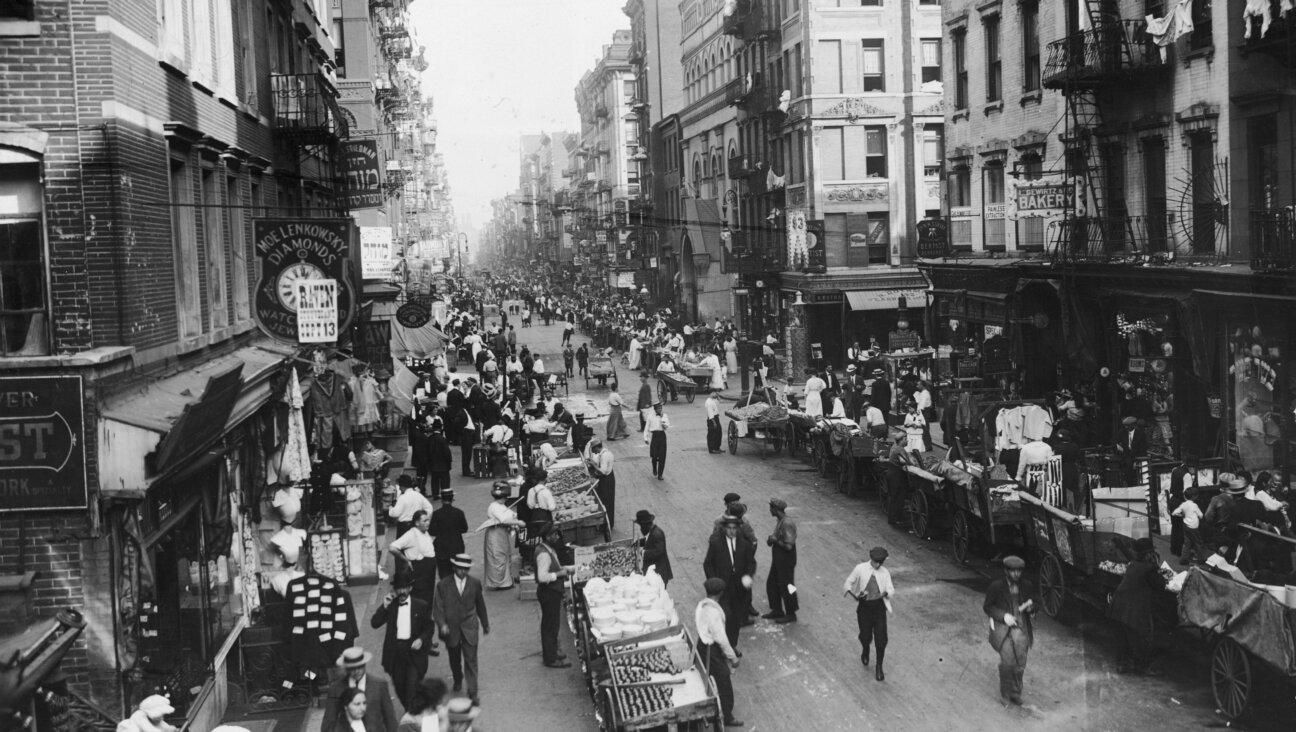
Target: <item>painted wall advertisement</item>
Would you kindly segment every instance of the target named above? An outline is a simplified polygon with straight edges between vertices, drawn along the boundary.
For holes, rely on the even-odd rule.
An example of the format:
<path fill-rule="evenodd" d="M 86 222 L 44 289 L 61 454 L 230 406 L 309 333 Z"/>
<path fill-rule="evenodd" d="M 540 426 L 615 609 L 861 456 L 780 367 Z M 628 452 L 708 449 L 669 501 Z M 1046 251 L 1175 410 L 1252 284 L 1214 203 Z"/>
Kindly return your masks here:
<path fill-rule="evenodd" d="M 788 209 L 787 216 L 788 267 L 793 270 L 805 267 L 807 263 L 807 242 L 806 233 L 807 213 L 806 209 Z"/>
<path fill-rule="evenodd" d="M 0 378 L 0 512 L 72 509 L 85 509 L 88 505 L 84 427 L 83 386 L 81 376 L 24 376 Z"/>
<path fill-rule="evenodd" d="M 253 313 L 259 327 L 274 339 L 295 343 L 299 342 L 298 315 L 303 293 L 311 297 L 310 306 L 320 306 L 323 290 L 302 290 L 297 286 L 302 281 L 333 280 L 335 289 L 330 292 L 336 316 L 331 320 L 335 341 L 338 333 L 346 332 L 355 316 L 354 271 L 349 258 L 353 223 L 351 219 L 277 219 L 254 219 L 253 226 L 255 251 L 261 260 L 261 275 L 254 292 Z M 311 320 L 312 328 L 321 321 Z M 322 317 L 315 313 L 310 313 L 311 318 Z"/>
<path fill-rule="evenodd" d="M 391 227 L 377 226 L 360 226 L 361 259 L 362 275 L 363 279 L 376 279 L 385 280 L 389 276 L 394 265 L 394 247 Z"/>
<path fill-rule="evenodd" d="M 340 198 L 343 206 L 351 210 L 377 208 L 383 205 L 382 183 L 383 179 L 382 169 L 376 140 L 349 140 L 341 143 L 341 169 L 343 180 L 343 185 Z"/>

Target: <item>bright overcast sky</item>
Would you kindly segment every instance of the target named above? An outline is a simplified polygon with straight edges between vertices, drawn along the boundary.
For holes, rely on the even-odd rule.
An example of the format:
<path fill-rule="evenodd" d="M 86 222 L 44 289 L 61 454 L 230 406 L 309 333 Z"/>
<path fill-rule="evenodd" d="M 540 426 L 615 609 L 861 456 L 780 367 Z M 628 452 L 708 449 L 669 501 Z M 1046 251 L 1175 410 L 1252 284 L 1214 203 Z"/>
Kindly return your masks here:
<path fill-rule="evenodd" d="M 518 177 L 518 137 L 523 134 L 580 130 L 573 92 L 578 81 L 600 59 L 603 45 L 610 44 L 614 30 L 630 27 L 630 19 L 621 12 L 625 0 L 414 0 L 410 11 L 420 44 L 427 47 L 428 70 L 423 75 L 425 92 L 432 96 L 439 128 L 438 149 L 444 154 L 456 213 L 470 215 L 475 228 L 490 220 L 490 201 L 516 190 Z"/>

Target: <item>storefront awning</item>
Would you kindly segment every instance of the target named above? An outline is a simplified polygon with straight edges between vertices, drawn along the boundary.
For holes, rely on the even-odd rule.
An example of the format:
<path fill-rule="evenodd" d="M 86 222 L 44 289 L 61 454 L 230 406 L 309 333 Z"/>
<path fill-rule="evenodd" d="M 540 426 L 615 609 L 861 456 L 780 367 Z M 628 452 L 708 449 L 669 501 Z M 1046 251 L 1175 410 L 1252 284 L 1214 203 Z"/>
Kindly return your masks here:
<path fill-rule="evenodd" d="M 98 461 L 101 492 L 108 497 L 142 498 L 149 486 L 169 470 L 182 465 L 183 459 L 207 449 L 231 429 L 245 420 L 267 403 L 271 395 L 271 378 L 296 351 L 292 346 L 267 340 L 206 361 L 175 375 L 103 400 L 98 429 Z M 166 465 L 146 466 L 145 456 L 157 452 L 164 441 L 178 446 Z M 220 415 L 218 428 L 201 418 L 181 418 L 188 411 L 196 409 Z M 237 369 L 239 374 L 239 387 L 226 390 L 220 380 Z M 208 395 L 208 386 L 215 383 L 218 389 Z M 185 434 L 170 434 L 179 427 Z"/>
<path fill-rule="evenodd" d="M 685 234 L 692 243 L 693 254 L 709 254 L 711 261 L 720 261 L 722 244 L 721 236 L 722 224 L 718 209 L 713 202 L 686 197 L 684 201 L 684 218 Z"/>
<path fill-rule="evenodd" d="M 846 298 L 851 309 L 856 311 L 879 310 L 897 309 L 899 298 L 904 297 L 908 308 L 920 308 L 925 306 L 925 289 L 878 289 L 876 290 L 854 290 L 845 292 Z"/>

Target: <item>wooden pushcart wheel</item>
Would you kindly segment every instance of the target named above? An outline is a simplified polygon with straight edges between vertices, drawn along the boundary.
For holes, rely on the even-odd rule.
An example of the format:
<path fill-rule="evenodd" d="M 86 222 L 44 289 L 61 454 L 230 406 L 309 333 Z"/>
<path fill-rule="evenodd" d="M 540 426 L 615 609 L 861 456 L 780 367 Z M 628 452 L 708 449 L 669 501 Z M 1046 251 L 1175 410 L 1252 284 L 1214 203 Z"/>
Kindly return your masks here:
<path fill-rule="evenodd" d="M 1057 556 L 1050 552 L 1044 552 L 1041 557 L 1041 562 L 1038 573 L 1041 602 L 1042 609 L 1048 616 L 1057 619 L 1063 611 L 1066 599 L 1066 579 L 1061 562 Z"/>
<path fill-rule="evenodd" d="M 905 508 L 909 519 L 910 527 L 918 538 L 927 539 L 931 526 L 928 498 L 921 489 L 914 489 L 906 501 Z"/>
<path fill-rule="evenodd" d="M 783 442 L 784 436 L 782 431 L 771 427 L 770 432 L 770 440 L 773 451 L 776 455 L 781 453 L 783 446 Z"/>
<path fill-rule="evenodd" d="M 664 382 L 659 380 L 658 384 L 657 393 L 658 400 L 663 403 L 666 402 L 667 390 L 666 386 Z"/>
<path fill-rule="evenodd" d="M 738 431 L 735 423 L 731 421 L 728 430 L 728 447 L 730 454 L 736 454 L 738 446 Z"/>
<path fill-rule="evenodd" d="M 685 395 L 687 403 L 693 403 L 695 399 L 695 389 L 689 389 L 685 390 Z"/>
<path fill-rule="evenodd" d="M 843 454 L 843 461 L 839 466 L 837 478 L 837 489 L 839 493 L 847 494 L 851 493 L 852 469 L 853 460 L 848 459 Z"/>
<path fill-rule="evenodd" d="M 1215 701 L 1220 713 L 1230 719 L 1237 719 L 1245 712 L 1249 704 L 1253 682 L 1252 673 L 1248 654 L 1237 642 L 1227 636 L 1220 636 L 1216 641 L 1212 652 L 1211 669 L 1211 680 Z"/>
<path fill-rule="evenodd" d="M 961 564 L 966 564 L 971 540 L 970 528 L 966 512 L 956 508 L 952 523 L 951 539 L 953 554 L 955 561 Z"/>

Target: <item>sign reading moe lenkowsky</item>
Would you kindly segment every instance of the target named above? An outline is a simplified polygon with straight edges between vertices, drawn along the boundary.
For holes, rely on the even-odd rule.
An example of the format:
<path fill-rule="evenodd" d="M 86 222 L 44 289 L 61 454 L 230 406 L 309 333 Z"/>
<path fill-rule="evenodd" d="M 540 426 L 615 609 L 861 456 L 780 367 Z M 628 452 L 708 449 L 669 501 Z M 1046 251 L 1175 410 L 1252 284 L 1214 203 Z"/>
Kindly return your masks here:
<path fill-rule="evenodd" d="M 337 280 L 337 333 L 345 332 L 355 315 L 355 297 L 353 287 L 353 276 L 349 262 L 351 219 L 254 219 L 254 248 L 262 261 L 261 276 L 254 295 L 253 308 L 254 316 L 260 328 L 275 339 L 296 343 L 300 339 L 297 319 L 300 290 L 297 283 L 304 280 Z"/>
<path fill-rule="evenodd" d="M 0 512 L 69 509 L 85 509 L 88 505 L 84 428 L 83 389 L 81 376 L 26 376 L 0 379 Z"/>

